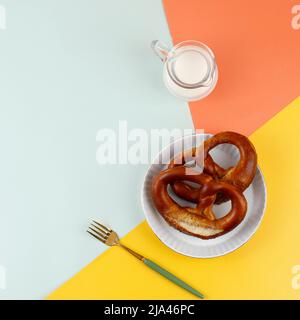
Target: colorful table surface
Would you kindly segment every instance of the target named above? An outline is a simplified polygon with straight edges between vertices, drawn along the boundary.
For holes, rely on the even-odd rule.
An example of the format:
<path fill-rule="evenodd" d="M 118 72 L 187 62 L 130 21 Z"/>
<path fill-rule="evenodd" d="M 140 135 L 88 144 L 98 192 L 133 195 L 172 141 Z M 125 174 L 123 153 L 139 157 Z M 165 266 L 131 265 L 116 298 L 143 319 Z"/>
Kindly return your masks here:
<path fill-rule="evenodd" d="M 3 1 L 7 14 L 7 28 L 0 31 L 1 58 L 0 63 L 2 161 L 1 186 L 0 263 L 6 271 L 6 290 L 0 290 L 0 298 L 97 299 L 193 299 L 191 295 L 161 277 L 118 248 L 106 249 L 84 233 L 90 217 L 96 217 L 113 226 L 122 234 L 124 243 L 162 265 L 203 292 L 208 299 L 300 299 L 300 235 L 299 230 L 300 220 L 298 196 L 300 188 L 300 112 L 299 81 L 300 31 L 292 27 L 292 8 L 297 2 L 218 0 L 159 1 L 109 2 L 92 0 L 88 5 L 83 1 L 22 1 Z M 246 133 L 257 148 L 260 164 L 266 180 L 268 197 L 266 213 L 260 228 L 247 244 L 226 256 L 210 259 L 194 259 L 177 254 L 162 244 L 143 220 L 139 196 L 145 166 L 99 166 L 95 160 L 97 130 L 104 127 L 117 128 L 119 120 L 127 120 L 130 126 L 147 129 L 156 128 L 189 128 L 193 126 L 212 132 L 228 129 Z M 187 105 L 170 96 L 163 87 L 160 77 L 161 67 L 149 49 L 149 42 L 154 38 L 168 39 L 168 26 L 174 43 L 187 39 L 195 39 L 207 43 L 215 52 L 221 76 L 215 91 L 205 100 Z"/>

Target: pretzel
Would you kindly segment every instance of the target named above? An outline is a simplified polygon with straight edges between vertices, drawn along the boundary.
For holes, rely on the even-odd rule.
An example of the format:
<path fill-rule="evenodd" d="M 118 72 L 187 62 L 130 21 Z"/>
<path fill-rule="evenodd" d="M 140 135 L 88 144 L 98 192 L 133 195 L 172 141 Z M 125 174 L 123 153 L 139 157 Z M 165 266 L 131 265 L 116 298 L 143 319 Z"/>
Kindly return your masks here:
<path fill-rule="evenodd" d="M 241 192 L 234 186 L 225 182 L 213 180 L 209 175 L 203 173 L 189 172 L 194 174 L 186 175 L 186 169 L 183 165 L 161 171 L 152 181 L 152 198 L 155 206 L 158 211 L 171 226 L 187 234 L 195 236 L 204 239 L 209 239 L 217 237 L 228 232 L 234 228 L 244 219 L 247 209 L 247 201 Z M 176 203 L 170 196 L 168 192 L 168 185 L 176 181 L 188 181 L 200 184 L 198 202 L 196 208 L 189 208 L 183 207 Z M 229 197 L 232 203 L 231 210 L 223 217 L 218 219 L 213 216 L 213 206 L 217 193 L 222 193 Z M 213 218 L 209 218 L 212 212 Z"/>
<path fill-rule="evenodd" d="M 244 191 L 251 183 L 256 173 L 257 161 L 257 155 L 254 147 L 248 138 L 240 134 L 233 132 L 221 132 L 206 140 L 201 147 L 200 145 L 199 156 L 203 150 L 204 165 L 203 172 L 211 175 L 214 179 L 229 183 L 237 187 L 239 190 Z M 236 166 L 225 169 L 215 163 L 209 153 L 209 151 L 218 145 L 223 143 L 227 143 L 235 145 L 239 149 L 240 157 L 239 161 Z M 193 202 L 198 202 L 199 190 L 186 184 L 183 182 L 174 182 L 172 187 L 175 194 L 184 199 Z M 194 148 L 178 155 L 169 163 L 169 168 L 176 166 L 181 162 L 183 164 L 195 157 L 197 149 Z M 219 193 L 215 202 L 218 204 L 228 200 L 222 193 Z M 196 163 L 201 166 L 200 159 L 196 157 Z"/>

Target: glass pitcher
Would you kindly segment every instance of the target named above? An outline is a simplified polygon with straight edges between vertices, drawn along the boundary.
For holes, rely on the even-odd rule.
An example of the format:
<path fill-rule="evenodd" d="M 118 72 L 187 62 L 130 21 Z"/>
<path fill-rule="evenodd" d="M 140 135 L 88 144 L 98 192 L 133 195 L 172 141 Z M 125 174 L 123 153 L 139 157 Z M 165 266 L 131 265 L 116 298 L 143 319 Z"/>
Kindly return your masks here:
<path fill-rule="evenodd" d="M 191 40 L 182 42 L 169 49 L 157 40 L 155 40 L 150 44 L 154 51 L 164 63 L 163 72 L 163 79 L 165 84 L 169 91 L 177 97 L 189 101 L 195 101 L 204 98 L 212 92 L 216 85 L 218 77 L 218 70 L 214 55 L 211 49 L 201 42 Z"/>

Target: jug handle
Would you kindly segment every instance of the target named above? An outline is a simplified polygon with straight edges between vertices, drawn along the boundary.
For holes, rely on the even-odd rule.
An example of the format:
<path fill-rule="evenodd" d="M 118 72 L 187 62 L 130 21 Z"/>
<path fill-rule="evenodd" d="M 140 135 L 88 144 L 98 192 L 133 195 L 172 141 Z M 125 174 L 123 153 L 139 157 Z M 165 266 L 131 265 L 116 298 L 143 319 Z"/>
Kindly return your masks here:
<path fill-rule="evenodd" d="M 169 51 L 169 49 L 163 44 L 158 40 L 153 40 L 151 43 L 151 47 L 158 57 L 164 62 L 167 58 Z"/>

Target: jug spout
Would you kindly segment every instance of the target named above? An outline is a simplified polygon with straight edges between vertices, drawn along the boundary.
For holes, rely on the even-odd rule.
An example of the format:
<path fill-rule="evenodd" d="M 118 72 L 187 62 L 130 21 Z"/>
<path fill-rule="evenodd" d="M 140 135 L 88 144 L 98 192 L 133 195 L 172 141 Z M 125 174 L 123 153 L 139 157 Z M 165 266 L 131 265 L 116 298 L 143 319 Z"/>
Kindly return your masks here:
<path fill-rule="evenodd" d="M 151 47 L 153 50 L 162 61 L 164 62 L 167 58 L 169 50 L 167 47 L 158 40 L 153 40 L 151 43 Z"/>

